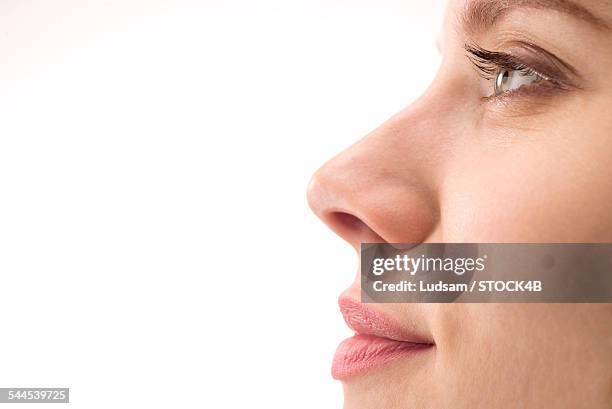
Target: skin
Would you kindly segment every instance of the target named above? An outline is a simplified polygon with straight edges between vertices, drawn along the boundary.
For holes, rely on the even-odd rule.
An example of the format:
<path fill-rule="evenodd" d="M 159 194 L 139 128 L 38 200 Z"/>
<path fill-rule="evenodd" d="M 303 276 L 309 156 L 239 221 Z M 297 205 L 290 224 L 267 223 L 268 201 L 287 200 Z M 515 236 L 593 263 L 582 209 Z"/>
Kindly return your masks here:
<path fill-rule="evenodd" d="M 612 32 L 557 11 L 541 9 L 516 9 L 488 30 L 468 32 L 457 22 L 466 0 L 451 0 L 448 5 L 440 47 L 444 58 L 437 76 L 425 94 L 367 136 L 325 164 L 314 174 L 307 197 L 315 214 L 358 251 L 361 242 L 612 242 L 612 167 L 609 159 L 612 153 L 612 75 Z M 417 359 L 400 359 L 384 367 L 344 381 L 345 408 L 612 408 L 612 304 L 380 304 L 373 307 L 405 326 L 421 328 L 433 337 L 437 346 Z M 526 39 L 566 61 L 577 70 L 576 87 L 564 92 L 525 92 L 500 100 L 482 100 L 493 93 L 492 83 L 480 78 L 467 58 L 463 45 L 470 41 L 490 50 L 505 51 L 517 40 Z M 595 0 L 579 2 L 603 19 L 612 23 L 612 2 Z M 345 293 L 359 300 L 359 276 Z"/>

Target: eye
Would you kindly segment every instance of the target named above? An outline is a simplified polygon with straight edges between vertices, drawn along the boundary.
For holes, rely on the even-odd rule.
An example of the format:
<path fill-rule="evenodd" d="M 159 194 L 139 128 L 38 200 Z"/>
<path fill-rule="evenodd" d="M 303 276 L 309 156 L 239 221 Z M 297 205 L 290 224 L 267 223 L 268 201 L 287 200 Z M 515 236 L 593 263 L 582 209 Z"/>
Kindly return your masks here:
<path fill-rule="evenodd" d="M 533 44 L 524 42 L 508 42 L 501 45 L 506 51 L 491 51 L 474 44 L 464 44 L 466 56 L 477 72 L 485 81 L 481 81 L 478 88 L 482 93 L 480 97 L 482 104 L 492 103 L 492 107 L 498 112 L 512 108 L 516 113 L 516 108 L 531 106 L 536 102 L 539 107 L 544 105 L 539 102 L 548 101 L 570 91 L 582 89 L 581 83 L 583 79 L 573 67 L 547 51 Z"/>
<path fill-rule="evenodd" d="M 561 88 L 562 83 L 550 76 L 542 73 L 542 68 L 536 70 L 532 65 L 523 61 L 523 59 L 514 54 L 486 50 L 477 46 L 468 45 L 466 44 L 465 48 L 468 53 L 467 56 L 482 77 L 488 81 L 493 88 L 493 93 L 483 99 L 490 99 L 500 96 L 513 94 L 523 87 L 539 85 L 543 83 Z"/>
<path fill-rule="evenodd" d="M 521 69 L 510 69 L 501 67 L 503 68 L 499 68 L 494 78 L 494 93 L 496 96 L 508 92 L 516 91 L 523 86 L 527 86 L 538 82 L 544 79 L 542 76 L 532 70 L 527 68 Z"/>

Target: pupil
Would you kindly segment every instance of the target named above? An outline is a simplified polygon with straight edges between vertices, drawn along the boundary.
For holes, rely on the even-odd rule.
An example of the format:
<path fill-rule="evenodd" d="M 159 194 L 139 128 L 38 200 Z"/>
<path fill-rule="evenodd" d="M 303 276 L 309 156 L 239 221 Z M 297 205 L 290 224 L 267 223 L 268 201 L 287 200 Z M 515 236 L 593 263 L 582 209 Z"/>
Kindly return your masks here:
<path fill-rule="evenodd" d="M 495 84 L 495 94 L 498 95 L 502 93 L 507 90 L 508 90 L 508 85 L 510 81 L 510 71 L 506 69 L 503 69 L 505 70 L 499 72 L 496 79 Z"/>
<path fill-rule="evenodd" d="M 502 84 L 505 86 L 507 86 L 510 76 L 509 71 L 505 70 L 502 74 Z"/>

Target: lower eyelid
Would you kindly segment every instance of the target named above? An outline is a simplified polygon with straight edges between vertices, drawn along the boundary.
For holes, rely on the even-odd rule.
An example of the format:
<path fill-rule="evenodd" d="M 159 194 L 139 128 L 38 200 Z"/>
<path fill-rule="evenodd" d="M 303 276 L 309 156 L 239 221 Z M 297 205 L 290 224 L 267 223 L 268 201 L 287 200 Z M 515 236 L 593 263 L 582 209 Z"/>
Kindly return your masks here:
<path fill-rule="evenodd" d="M 567 90 L 558 87 L 550 81 L 544 80 L 518 89 L 513 91 L 509 91 L 499 95 L 493 95 L 483 98 L 483 107 L 488 115 L 495 115 L 495 117 L 504 118 L 521 117 L 532 116 L 544 113 L 551 108 L 551 106 L 559 95 Z"/>
<path fill-rule="evenodd" d="M 542 77 L 539 81 L 526 85 L 525 85 L 513 90 L 506 91 L 498 95 L 493 94 L 484 98 L 488 101 L 497 98 L 506 98 L 504 99 L 520 97 L 550 97 L 562 91 L 568 91 L 562 85 L 557 83 L 553 80 Z"/>

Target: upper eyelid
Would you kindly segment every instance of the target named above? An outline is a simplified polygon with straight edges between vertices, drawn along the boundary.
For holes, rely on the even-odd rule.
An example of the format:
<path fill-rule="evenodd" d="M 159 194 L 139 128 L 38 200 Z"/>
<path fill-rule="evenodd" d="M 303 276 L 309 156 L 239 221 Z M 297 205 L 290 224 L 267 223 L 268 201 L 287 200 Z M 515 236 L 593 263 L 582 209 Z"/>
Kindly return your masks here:
<path fill-rule="evenodd" d="M 466 43 L 464 48 L 468 53 L 468 57 L 478 68 L 478 63 L 483 64 L 489 64 L 508 69 L 517 69 L 516 67 L 520 65 L 533 71 L 544 78 L 552 81 L 565 88 L 576 87 L 574 78 L 579 76 L 575 69 L 555 56 L 532 44 L 520 42 L 520 49 L 525 49 L 534 56 L 530 58 L 516 55 L 513 53 L 500 52 L 487 50 L 476 45 Z"/>
<path fill-rule="evenodd" d="M 497 68 L 501 66 L 507 66 L 508 56 L 501 53 L 487 50 L 475 45 L 465 44 L 464 48 L 467 53 L 467 57 L 472 63 L 481 73 L 492 76 L 494 75 Z M 507 63 L 501 64 L 502 59 Z"/>
<path fill-rule="evenodd" d="M 527 69 L 546 79 L 551 79 L 545 74 L 541 73 L 534 68 L 528 65 L 516 57 L 510 54 L 498 52 L 489 51 L 476 46 L 466 45 L 467 56 L 470 60 L 479 70 L 479 71 L 492 79 L 499 68 L 519 70 L 522 69 Z"/>

